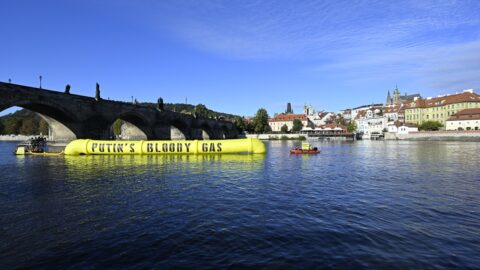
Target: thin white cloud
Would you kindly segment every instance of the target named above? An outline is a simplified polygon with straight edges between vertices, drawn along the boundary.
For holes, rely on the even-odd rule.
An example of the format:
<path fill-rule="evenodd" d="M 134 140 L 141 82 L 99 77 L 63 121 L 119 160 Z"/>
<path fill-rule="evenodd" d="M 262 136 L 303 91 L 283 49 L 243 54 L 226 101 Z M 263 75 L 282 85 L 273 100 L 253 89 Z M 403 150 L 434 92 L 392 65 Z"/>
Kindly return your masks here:
<path fill-rule="evenodd" d="M 154 23 L 161 26 L 163 33 L 167 33 L 191 47 L 228 58 L 247 60 L 283 60 L 305 62 L 316 67 L 312 69 L 321 75 L 336 76 L 353 82 L 384 79 L 394 81 L 400 77 L 418 81 L 422 86 L 434 88 L 480 87 L 478 76 L 480 72 L 479 62 L 480 22 L 480 1 L 476 0 L 444 1 L 423 0 L 387 1 L 382 0 L 338 1 L 271 1 L 267 0 L 255 1 L 166 1 L 154 2 L 149 6 L 154 18 Z"/>
<path fill-rule="evenodd" d="M 192 1 L 172 2 L 162 1 L 158 8 L 159 20 L 163 27 L 188 44 L 199 49 L 233 58 L 248 59 L 273 59 L 284 58 L 305 59 L 321 57 L 327 53 L 344 48 L 372 46 L 410 47 L 441 44 L 453 36 L 434 36 L 436 31 L 453 31 L 459 27 L 479 24 L 480 19 L 473 10 L 480 10 L 480 1 L 402 1 L 398 2 L 384 1 L 244 1 L 237 2 L 225 1 Z"/>

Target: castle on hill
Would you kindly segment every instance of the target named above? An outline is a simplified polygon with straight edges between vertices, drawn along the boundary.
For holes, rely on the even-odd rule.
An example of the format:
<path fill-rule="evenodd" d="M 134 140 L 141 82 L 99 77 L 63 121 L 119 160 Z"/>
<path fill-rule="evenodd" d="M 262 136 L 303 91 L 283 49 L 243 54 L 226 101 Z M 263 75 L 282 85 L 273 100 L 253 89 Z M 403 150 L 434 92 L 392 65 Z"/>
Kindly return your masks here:
<path fill-rule="evenodd" d="M 416 98 L 421 98 L 421 95 L 419 94 L 406 95 L 408 94 L 406 93 L 403 95 L 401 95 L 399 90 L 397 85 L 395 89 L 393 92 L 393 98 L 391 95 L 389 90 L 388 89 L 387 96 L 385 106 L 392 105 L 396 105 L 404 103 L 413 101 Z"/>

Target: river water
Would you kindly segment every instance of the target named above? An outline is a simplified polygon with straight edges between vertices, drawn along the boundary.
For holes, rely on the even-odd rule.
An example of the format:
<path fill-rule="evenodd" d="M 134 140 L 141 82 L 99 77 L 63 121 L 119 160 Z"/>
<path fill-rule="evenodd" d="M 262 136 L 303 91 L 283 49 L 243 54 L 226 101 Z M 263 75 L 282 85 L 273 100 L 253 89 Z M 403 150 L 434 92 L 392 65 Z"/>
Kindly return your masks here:
<path fill-rule="evenodd" d="M 343 268 L 358 269 L 432 269 L 475 268 L 480 266 L 480 142 L 431 142 L 363 141 L 352 143 L 314 143 L 323 151 L 319 155 L 292 156 L 287 153 L 297 142 L 266 142 L 268 154 L 264 155 L 156 156 L 18 157 L 11 154 L 16 144 L 0 141 L 0 269 L 21 268 L 113 268 L 123 268 L 288 269 Z"/>

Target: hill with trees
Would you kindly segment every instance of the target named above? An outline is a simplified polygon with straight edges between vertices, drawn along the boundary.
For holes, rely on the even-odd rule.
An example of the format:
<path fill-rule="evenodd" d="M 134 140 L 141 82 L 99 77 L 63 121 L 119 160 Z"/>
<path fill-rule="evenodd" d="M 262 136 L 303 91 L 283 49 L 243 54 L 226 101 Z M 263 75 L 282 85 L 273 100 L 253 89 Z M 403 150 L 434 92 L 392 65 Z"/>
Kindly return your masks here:
<path fill-rule="evenodd" d="M 48 134 L 48 125 L 46 121 L 40 117 L 37 113 L 24 109 L 12 113 L 1 117 L 0 118 L 0 134 L 16 134 L 29 135 Z"/>

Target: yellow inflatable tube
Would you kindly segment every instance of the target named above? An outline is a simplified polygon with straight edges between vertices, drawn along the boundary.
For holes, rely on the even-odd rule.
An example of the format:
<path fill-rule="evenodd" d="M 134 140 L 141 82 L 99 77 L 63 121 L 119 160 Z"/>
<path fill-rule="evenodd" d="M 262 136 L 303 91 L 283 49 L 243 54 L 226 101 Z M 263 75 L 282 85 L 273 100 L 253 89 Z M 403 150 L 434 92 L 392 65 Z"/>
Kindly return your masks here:
<path fill-rule="evenodd" d="M 214 140 L 190 140 L 146 141 L 119 141 L 97 140 L 74 140 L 67 145 L 64 151 L 65 155 L 124 155 L 147 154 L 190 154 L 235 153 L 265 153 L 265 145 L 259 139 L 246 138 L 248 139 Z"/>

